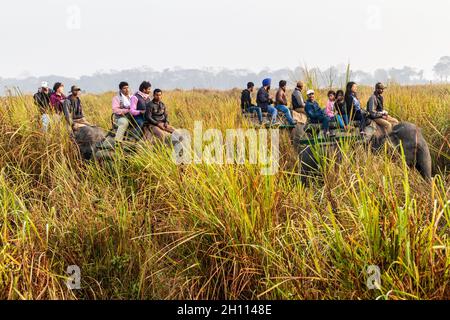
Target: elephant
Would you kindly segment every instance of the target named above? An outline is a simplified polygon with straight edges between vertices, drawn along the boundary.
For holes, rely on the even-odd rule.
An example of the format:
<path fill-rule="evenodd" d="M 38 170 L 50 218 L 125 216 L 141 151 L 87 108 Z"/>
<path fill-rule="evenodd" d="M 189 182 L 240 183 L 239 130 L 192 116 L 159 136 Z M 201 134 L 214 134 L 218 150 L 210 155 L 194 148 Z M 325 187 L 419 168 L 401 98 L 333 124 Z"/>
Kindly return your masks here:
<path fill-rule="evenodd" d="M 116 143 L 113 135 L 99 127 L 95 126 L 82 126 L 74 132 L 74 139 L 79 149 L 82 159 L 87 160 L 98 159 L 102 159 L 106 160 L 111 158 L 114 153 Z M 151 131 L 145 126 L 143 133 L 143 140 L 153 144 L 158 140 Z M 137 142 L 129 142 L 124 145 L 124 150 L 127 151 L 135 150 Z M 164 140 L 166 144 L 170 144 L 173 142 L 170 135 Z"/>
<path fill-rule="evenodd" d="M 97 144 L 100 143 L 106 139 L 107 134 L 102 128 L 94 126 L 84 126 L 75 131 L 74 132 L 74 139 L 79 149 L 82 158 L 86 160 L 90 160 L 95 157 L 97 150 Z"/>
<path fill-rule="evenodd" d="M 380 134 L 381 130 L 374 122 L 369 130 L 377 130 L 370 134 L 364 142 L 371 150 L 375 152 L 383 147 L 385 143 L 390 143 L 396 148 L 402 145 L 406 163 L 409 167 L 417 169 L 423 178 L 429 181 L 432 176 L 432 161 L 428 145 L 422 134 L 420 129 L 414 124 L 407 122 L 402 122 L 392 128 L 394 129 L 388 134 Z M 315 157 L 312 147 L 308 146 L 300 151 L 301 172 L 304 182 L 306 176 L 310 176 L 316 174 L 319 169 L 319 164 Z M 338 149 L 336 141 L 333 143 L 320 146 L 324 152 L 333 152 Z M 337 151 L 337 160 L 339 163 L 340 155 Z"/>
<path fill-rule="evenodd" d="M 382 129 L 373 122 L 367 129 L 368 137 L 364 143 L 368 145 L 374 152 L 382 148 L 384 144 L 389 142 L 396 147 L 402 145 L 407 165 L 411 167 L 416 168 L 423 178 L 430 181 L 432 174 L 432 161 L 428 145 L 423 136 L 420 129 L 414 124 L 407 122 L 402 122 L 394 127 L 391 133 L 387 134 L 382 133 Z M 98 147 L 100 144 L 114 146 L 114 138 L 108 135 L 106 131 L 99 127 L 93 126 L 85 126 L 78 129 L 74 134 L 75 140 L 78 146 L 83 159 L 88 160 L 96 158 L 108 157 L 112 149 L 105 151 Z M 317 172 L 319 165 L 310 146 L 308 146 L 300 151 L 295 137 L 303 135 L 303 125 L 299 125 L 293 130 L 294 138 L 294 145 L 299 153 L 301 165 L 301 172 L 303 177 Z M 327 151 L 332 151 L 337 149 L 337 143 L 328 143 L 320 147 Z M 151 141 L 151 136 L 147 133 L 143 136 Z M 339 153 L 337 159 L 338 163 L 340 159 Z"/>

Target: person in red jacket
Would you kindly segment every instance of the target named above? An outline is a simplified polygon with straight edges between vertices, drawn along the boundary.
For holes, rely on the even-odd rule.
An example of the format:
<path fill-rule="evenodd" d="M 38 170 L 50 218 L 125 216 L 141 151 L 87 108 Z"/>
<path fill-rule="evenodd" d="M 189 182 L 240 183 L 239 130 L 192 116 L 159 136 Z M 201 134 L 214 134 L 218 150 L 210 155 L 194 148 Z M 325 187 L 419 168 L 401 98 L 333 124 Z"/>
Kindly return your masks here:
<path fill-rule="evenodd" d="M 66 99 L 66 97 L 63 92 L 64 92 L 64 84 L 60 83 L 61 82 L 56 82 L 53 88 L 53 93 L 50 97 L 50 103 L 52 107 L 54 112 L 57 114 L 62 114 L 63 112 L 63 104 Z"/>

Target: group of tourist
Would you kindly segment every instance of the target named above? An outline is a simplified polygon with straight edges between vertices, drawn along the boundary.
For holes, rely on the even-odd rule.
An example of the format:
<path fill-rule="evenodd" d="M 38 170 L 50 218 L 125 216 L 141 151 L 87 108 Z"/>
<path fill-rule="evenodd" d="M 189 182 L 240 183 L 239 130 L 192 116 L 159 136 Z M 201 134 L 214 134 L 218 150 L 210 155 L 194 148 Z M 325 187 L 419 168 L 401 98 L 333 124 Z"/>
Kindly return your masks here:
<path fill-rule="evenodd" d="M 286 94 L 287 82 L 283 80 L 279 82 L 279 88 L 274 99 L 270 94 L 271 84 L 271 78 L 263 79 L 262 86 L 257 92 L 256 105 L 253 104 L 251 95 L 254 90 L 255 85 L 253 82 L 249 82 L 246 89 L 242 92 L 241 99 L 241 107 L 244 112 L 256 113 L 260 124 L 263 124 L 263 112 L 268 113 L 271 119 L 269 122 L 271 125 L 276 124 L 278 112 L 282 112 L 290 125 L 296 125 L 297 121 L 292 117 L 291 112 L 288 107 L 288 103 Z"/>
<path fill-rule="evenodd" d="M 64 93 L 64 86 L 61 82 L 56 82 L 53 87 L 53 90 L 50 89 L 47 82 L 42 82 L 41 86 L 38 91 L 34 96 L 35 103 L 39 108 L 41 115 L 41 120 L 44 130 L 47 131 L 52 117 L 59 120 L 62 114 L 70 126 L 76 129 L 84 125 L 91 125 L 86 120 L 83 113 L 82 104 L 79 96 L 80 96 L 81 89 L 75 85 L 71 87 L 69 95 L 66 97 Z"/>
<path fill-rule="evenodd" d="M 385 109 L 383 94 L 386 87 L 381 83 L 377 83 L 374 92 L 368 100 L 366 110 L 364 110 L 358 97 L 358 86 L 354 81 L 347 84 L 345 92 L 342 90 L 330 90 L 328 93 L 328 100 L 324 108 L 320 107 L 315 98 L 315 91 L 311 89 L 306 92 L 306 102 L 303 97 L 304 82 L 298 81 L 291 97 L 291 109 L 288 108 L 288 103 L 286 95 L 286 89 L 287 83 L 284 79 L 279 82 L 279 86 L 274 99 L 270 94 L 271 82 L 271 78 L 263 79 L 262 86 L 257 92 L 256 101 L 256 105 L 252 103 L 252 99 L 251 94 L 254 90 L 255 86 L 253 82 L 249 82 L 246 89 L 243 90 L 241 96 L 241 107 L 243 112 L 256 113 L 260 124 L 263 125 L 263 113 L 267 113 L 269 119 L 267 125 L 278 125 L 277 119 L 278 111 L 283 113 L 289 125 L 296 125 L 297 121 L 303 122 L 307 119 L 309 123 L 320 123 L 325 135 L 329 136 L 333 134 L 330 129 L 330 122 L 335 121 L 340 128 L 347 129 L 351 121 L 357 121 L 359 124 L 359 130 L 362 135 L 365 135 L 366 119 L 368 118 L 374 121 L 379 125 L 387 132 L 392 131 L 392 127 L 399 123 L 396 119 L 390 116 Z"/>
<path fill-rule="evenodd" d="M 138 91 L 133 95 L 130 94 L 129 84 L 126 82 L 119 83 L 119 92 L 112 100 L 113 121 L 117 128 L 115 136 L 116 142 L 122 142 L 129 127 L 132 127 L 132 136 L 136 139 L 142 138 L 145 126 L 158 138 L 163 140 L 172 134 L 175 130 L 169 123 L 167 111 L 167 107 L 162 100 L 163 93 L 161 89 L 155 89 L 152 97 L 151 84 L 147 80 L 141 83 Z"/>
<path fill-rule="evenodd" d="M 116 143 L 120 143 L 124 141 L 127 132 L 130 132 L 130 138 L 134 140 L 143 138 L 144 128 L 148 128 L 156 137 L 164 140 L 176 130 L 169 124 L 166 105 L 162 101 L 163 92 L 159 89 L 155 89 L 152 94 L 150 82 L 145 81 L 141 83 L 138 91 L 132 96 L 129 85 L 126 81 L 119 84 L 119 92 L 112 100 L 112 117 L 114 126 L 116 126 L 115 139 Z M 44 131 L 47 131 L 52 118 L 58 122 L 63 115 L 66 123 L 75 131 L 82 127 L 91 125 L 86 119 L 83 112 L 83 104 L 80 98 L 81 90 L 77 85 L 72 86 L 67 97 L 64 93 L 64 85 L 59 82 L 55 83 L 52 91 L 49 87 L 47 82 L 42 82 L 41 86 L 38 91 L 34 96 L 35 103 L 39 108 L 41 115 L 41 121 Z"/>
<path fill-rule="evenodd" d="M 360 134 L 364 135 L 367 118 L 372 119 L 387 132 L 391 131 L 393 126 L 399 122 L 390 116 L 384 107 L 384 101 L 383 94 L 386 87 L 381 83 L 377 83 L 374 92 L 368 100 L 366 110 L 363 109 L 357 93 L 358 87 L 355 82 L 349 82 L 345 90 L 329 91 L 326 106 L 322 109 L 315 98 L 315 91 L 311 89 L 306 92 L 306 102 L 303 97 L 304 83 L 299 80 L 291 96 L 291 110 L 288 106 L 287 91 L 287 83 L 284 79 L 279 82 L 279 86 L 274 98 L 270 92 L 272 80 L 268 78 L 262 81 L 262 87 L 256 92 L 256 105 L 252 101 L 252 95 L 256 85 L 250 81 L 241 95 L 241 107 L 243 112 L 256 113 L 259 123 L 263 125 L 263 113 L 267 113 L 269 126 L 277 124 L 278 113 L 282 113 L 288 124 L 293 126 L 300 122 L 319 123 L 322 127 L 324 134 L 328 136 L 333 134 L 330 129 L 330 122 L 336 122 L 340 128 L 347 129 L 351 121 L 358 121 Z M 142 139 L 145 127 L 155 136 L 164 141 L 176 130 L 169 124 L 166 106 L 162 100 L 163 92 L 159 89 L 151 90 L 151 83 L 145 80 L 139 87 L 138 91 L 132 96 L 128 82 L 120 82 L 119 91 L 112 100 L 112 117 L 113 123 L 116 128 L 115 137 L 116 143 L 122 143 L 128 131 L 130 139 Z M 82 91 L 77 85 L 72 86 L 67 97 L 64 93 L 64 84 L 57 82 L 50 91 L 47 81 L 43 82 L 39 90 L 34 96 L 35 103 L 40 109 L 42 126 L 46 132 L 52 117 L 59 121 L 63 115 L 67 124 L 75 131 L 82 127 L 91 125 L 86 119 L 83 112 L 83 104 L 80 96 Z"/>

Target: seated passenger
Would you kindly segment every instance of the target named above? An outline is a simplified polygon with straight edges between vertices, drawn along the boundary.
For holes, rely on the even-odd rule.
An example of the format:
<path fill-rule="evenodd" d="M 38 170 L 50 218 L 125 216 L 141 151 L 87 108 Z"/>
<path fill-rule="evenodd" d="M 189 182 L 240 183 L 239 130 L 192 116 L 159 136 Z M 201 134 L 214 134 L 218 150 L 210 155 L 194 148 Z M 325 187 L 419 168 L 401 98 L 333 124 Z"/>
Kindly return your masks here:
<path fill-rule="evenodd" d="M 36 94 L 35 93 L 33 97 L 35 105 L 38 107 L 41 115 L 41 122 L 43 131 L 47 133 L 50 121 L 51 106 L 50 101 L 50 90 L 48 86 L 48 83 L 44 81 Z"/>
<path fill-rule="evenodd" d="M 341 128 L 347 129 L 348 123 L 349 125 L 349 120 L 347 112 L 347 106 L 345 102 L 345 98 L 344 91 L 339 89 L 336 93 L 336 100 L 334 106 L 335 113 Z"/>
<path fill-rule="evenodd" d="M 292 117 L 289 108 L 287 107 L 288 103 L 286 95 L 286 91 L 287 83 L 284 79 L 279 82 L 279 88 L 276 94 L 276 102 L 275 107 L 279 112 L 283 112 L 290 126 L 291 125 L 296 125 L 297 123 Z"/>
<path fill-rule="evenodd" d="M 399 123 L 397 119 L 389 116 L 387 111 L 384 108 L 384 99 L 382 95 L 385 89 L 384 85 L 381 83 L 377 83 L 375 87 L 375 91 L 368 101 L 367 105 L 367 109 L 369 116 L 369 118 L 376 122 L 379 125 L 384 128 L 386 134 L 391 132 L 393 127 Z"/>
<path fill-rule="evenodd" d="M 305 105 L 302 94 L 302 92 L 304 85 L 302 81 L 298 81 L 296 87 L 293 92 L 292 95 L 292 106 L 293 110 L 299 112 L 303 111 L 304 113 Z"/>
<path fill-rule="evenodd" d="M 131 98 L 130 113 L 133 117 L 132 120 L 134 129 L 132 133 L 135 139 L 141 139 L 143 135 L 143 127 L 145 120 L 144 115 L 149 106 L 151 102 L 151 96 L 150 98 L 151 89 L 151 85 L 149 81 L 145 81 L 140 84 L 139 91 L 134 94 Z"/>
<path fill-rule="evenodd" d="M 347 85 L 345 95 L 345 102 L 347 106 L 347 112 L 349 115 L 349 120 L 354 120 L 359 121 L 359 127 L 361 135 L 365 135 L 366 117 L 366 113 L 361 109 L 361 104 L 357 96 L 357 84 L 354 82 L 349 82 Z"/>
<path fill-rule="evenodd" d="M 314 90 L 308 90 L 307 92 L 307 96 L 308 98 L 305 105 L 305 110 L 309 120 L 312 123 L 320 123 L 322 124 L 322 128 L 325 135 L 330 135 L 329 126 L 330 119 L 329 118 L 320 107 L 316 100 L 315 99 L 315 94 Z"/>
<path fill-rule="evenodd" d="M 115 136 L 115 142 L 123 142 L 125 134 L 129 126 L 129 122 L 128 117 L 130 115 L 131 97 L 129 93 L 129 84 L 126 82 L 121 82 L 119 85 L 119 93 L 113 98 L 112 102 L 113 122 L 117 126 L 117 130 Z"/>
<path fill-rule="evenodd" d="M 330 90 L 327 95 L 328 99 L 325 109 L 325 113 L 330 119 L 334 118 L 335 114 L 334 113 L 334 105 L 336 93 L 332 90 Z"/>
<path fill-rule="evenodd" d="M 166 105 L 162 101 L 162 90 L 158 89 L 154 89 L 153 98 L 150 103 L 146 111 L 145 116 L 145 121 L 149 124 L 149 128 L 154 135 L 165 142 L 170 144 L 170 140 L 171 134 L 176 130 L 169 124 Z"/>
<path fill-rule="evenodd" d="M 296 87 L 293 92 L 291 97 L 292 103 L 292 116 L 294 120 L 303 124 L 306 123 L 307 119 L 305 111 L 305 103 L 302 95 L 302 91 L 304 86 L 304 84 L 302 81 L 298 81 Z"/>
<path fill-rule="evenodd" d="M 337 112 L 335 108 L 336 96 L 336 92 L 332 90 L 330 90 L 327 95 L 328 99 L 325 110 L 325 114 L 330 118 L 330 121 L 335 121 L 335 119 L 338 123 L 340 128 L 345 128 L 344 121 L 343 123 L 342 117 L 339 117 Z"/>
<path fill-rule="evenodd" d="M 50 103 L 53 110 L 52 110 L 58 117 L 59 119 L 59 115 L 63 112 L 63 104 L 66 99 L 66 97 L 64 94 L 64 86 L 61 82 L 56 82 L 53 87 L 53 92 L 50 97 Z"/>
<path fill-rule="evenodd" d="M 241 94 L 241 106 L 242 112 L 257 113 L 259 123 L 262 124 L 263 120 L 261 108 L 253 104 L 252 101 L 251 93 L 253 92 L 255 86 L 253 82 L 249 82 L 247 85 L 247 89 L 244 89 Z"/>
<path fill-rule="evenodd" d="M 80 94 L 81 90 L 78 86 L 74 85 L 71 88 L 71 93 L 63 103 L 63 111 L 65 118 L 67 122 L 72 128 L 75 131 L 82 127 L 87 126 L 92 126 L 86 119 L 83 113 L 83 109 L 82 102 L 80 98 Z"/>
<path fill-rule="evenodd" d="M 263 80 L 262 84 L 263 86 L 258 90 L 257 95 L 257 100 L 256 98 L 257 106 L 262 109 L 261 110 L 262 112 L 266 112 L 270 114 L 271 115 L 271 119 L 269 123 L 271 124 L 271 125 L 276 123 L 277 115 L 277 110 L 272 106 L 273 102 L 273 98 L 270 96 L 269 91 L 270 93 L 271 79 L 269 78 Z"/>

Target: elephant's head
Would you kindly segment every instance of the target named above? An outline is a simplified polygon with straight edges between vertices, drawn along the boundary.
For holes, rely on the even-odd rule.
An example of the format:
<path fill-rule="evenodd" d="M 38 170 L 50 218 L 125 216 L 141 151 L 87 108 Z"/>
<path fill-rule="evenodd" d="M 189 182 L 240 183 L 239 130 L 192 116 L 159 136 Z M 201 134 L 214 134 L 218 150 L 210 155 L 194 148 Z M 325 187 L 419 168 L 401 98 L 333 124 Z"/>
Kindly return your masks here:
<path fill-rule="evenodd" d="M 402 146 L 406 162 L 408 166 L 416 168 L 424 178 L 428 180 L 431 179 L 432 173 L 432 161 L 428 145 L 421 132 L 420 128 L 414 124 L 407 122 L 402 122 L 394 127 L 392 131 L 389 135 L 374 137 L 371 142 L 373 148 L 377 149 L 383 145 L 388 140 L 396 147 Z"/>
<path fill-rule="evenodd" d="M 373 151 L 380 149 L 385 143 L 389 142 L 396 147 L 402 146 L 404 152 L 407 165 L 411 167 L 415 167 L 424 178 L 428 180 L 431 179 L 432 174 L 431 170 L 432 166 L 432 161 L 428 145 L 423 136 L 420 129 L 414 124 L 406 122 L 402 122 L 394 127 L 390 134 L 380 134 L 375 126 L 368 141 Z M 302 176 L 313 175 L 319 171 L 319 164 L 311 147 L 309 146 L 299 151 L 299 153 L 301 164 L 301 170 Z M 327 152 L 336 150 L 339 151 L 335 144 L 331 144 L 324 147 Z"/>
<path fill-rule="evenodd" d="M 80 150 L 81 156 L 86 160 L 90 160 L 95 152 L 96 148 L 96 144 L 104 140 L 106 136 L 106 132 L 102 129 L 98 127 L 92 126 L 85 126 L 78 129 L 75 133 L 75 140 Z"/>

